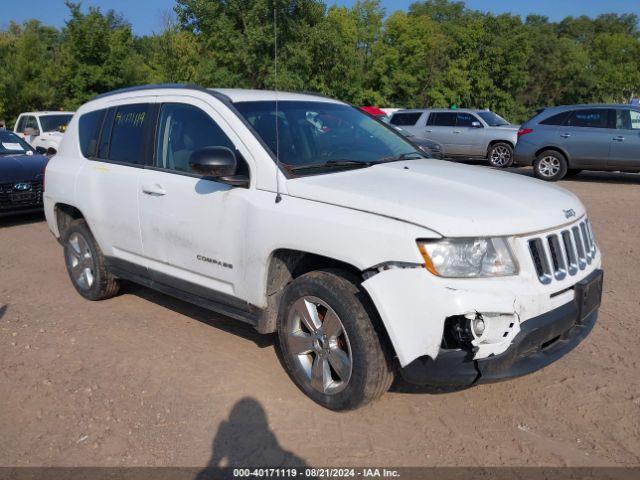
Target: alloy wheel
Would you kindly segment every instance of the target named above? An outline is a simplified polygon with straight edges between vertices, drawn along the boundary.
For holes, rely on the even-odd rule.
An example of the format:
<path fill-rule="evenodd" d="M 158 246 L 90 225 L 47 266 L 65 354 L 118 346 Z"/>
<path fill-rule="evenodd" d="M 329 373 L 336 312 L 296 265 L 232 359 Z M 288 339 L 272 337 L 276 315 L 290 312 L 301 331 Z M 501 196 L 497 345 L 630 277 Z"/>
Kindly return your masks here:
<path fill-rule="evenodd" d="M 79 287 L 85 290 L 89 290 L 93 285 L 95 279 L 94 275 L 95 269 L 95 262 L 87 241 L 83 236 L 75 232 L 70 235 L 68 241 L 69 247 L 67 250 L 67 259 L 70 269 L 72 278 Z"/>
<path fill-rule="evenodd" d="M 349 339 L 341 320 L 333 309 L 326 303 L 318 298 L 310 296 L 306 296 L 299 299 L 292 305 L 287 319 L 285 340 L 295 368 L 313 389 L 327 395 L 337 394 L 347 386 L 352 374 L 353 358 Z"/>
<path fill-rule="evenodd" d="M 544 156 L 539 162 L 538 171 L 542 177 L 551 178 L 555 176 L 560 172 L 561 168 L 561 164 L 560 160 L 556 157 L 552 156 Z"/>
<path fill-rule="evenodd" d="M 490 157 L 490 161 L 493 166 L 500 167 L 504 167 L 509 166 L 511 159 L 511 151 L 505 146 L 500 145 L 492 149 Z"/>

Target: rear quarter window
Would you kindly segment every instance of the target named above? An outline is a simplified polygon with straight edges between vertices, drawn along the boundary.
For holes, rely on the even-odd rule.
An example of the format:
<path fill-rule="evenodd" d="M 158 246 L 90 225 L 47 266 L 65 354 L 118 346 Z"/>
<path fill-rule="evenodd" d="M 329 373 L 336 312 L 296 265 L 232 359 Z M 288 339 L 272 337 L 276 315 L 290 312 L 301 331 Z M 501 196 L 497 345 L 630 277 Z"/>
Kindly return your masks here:
<path fill-rule="evenodd" d="M 415 126 L 418 121 L 423 114 L 420 112 L 408 112 L 406 113 L 396 113 L 391 117 L 390 123 L 397 126 Z"/>
<path fill-rule="evenodd" d="M 105 110 L 97 110 L 83 115 L 79 118 L 79 138 L 80 148 L 83 156 L 89 158 L 96 157 L 98 140 L 100 129 L 105 112 Z"/>
<path fill-rule="evenodd" d="M 570 115 L 572 111 L 565 111 L 547 118 L 541 121 L 540 124 L 543 125 L 559 126 L 564 125 L 567 119 Z"/>

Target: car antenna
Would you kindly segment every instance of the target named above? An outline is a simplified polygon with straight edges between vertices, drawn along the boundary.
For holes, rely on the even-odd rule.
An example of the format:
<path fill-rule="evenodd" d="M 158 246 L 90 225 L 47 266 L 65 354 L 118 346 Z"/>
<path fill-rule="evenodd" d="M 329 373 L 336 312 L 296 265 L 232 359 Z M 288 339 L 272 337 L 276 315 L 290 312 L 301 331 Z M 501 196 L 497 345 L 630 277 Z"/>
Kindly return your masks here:
<path fill-rule="evenodd" d="M 279 130 L 278 113 L 279 115 L 278 106 L 278 88 L 277 65 L 277 11 L 274 3 L 273 17 L 274 31 L 274 82 L 275 104 L 275 123 L 276 145 L 276 168 L 275 172 L 276 178 L 276 194 L 275 203 L 279 203 L 282 199 L 280 192 L 279 177 L 280 166 L 279 151 Z"/>

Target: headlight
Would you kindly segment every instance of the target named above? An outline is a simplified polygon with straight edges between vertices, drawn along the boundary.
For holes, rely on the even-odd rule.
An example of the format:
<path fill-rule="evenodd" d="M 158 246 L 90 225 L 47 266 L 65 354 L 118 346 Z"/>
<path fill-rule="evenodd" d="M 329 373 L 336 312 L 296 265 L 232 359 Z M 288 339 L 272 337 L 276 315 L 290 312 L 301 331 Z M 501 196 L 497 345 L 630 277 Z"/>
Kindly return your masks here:
<path fill-rule="evenodd" d="M 425 261 L 426 268 L 435 275 L 452 278 L 490 277 L 516 275 L 518 270 L 517 266 L 506 239 L 501 237 L 493 238 L 452 238 L 435 241 L 418 241 L 418 246 Z"/>

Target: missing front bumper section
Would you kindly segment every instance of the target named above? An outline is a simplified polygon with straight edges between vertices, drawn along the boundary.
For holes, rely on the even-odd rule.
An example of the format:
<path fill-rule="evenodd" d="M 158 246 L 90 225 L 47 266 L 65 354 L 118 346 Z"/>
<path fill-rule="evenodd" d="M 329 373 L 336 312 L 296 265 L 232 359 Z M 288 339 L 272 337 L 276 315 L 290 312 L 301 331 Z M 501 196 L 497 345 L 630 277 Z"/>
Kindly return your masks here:
<path fill-rule="evenodd" d="M 598 309 L 594 308 L 582 319 L 584 310 L 577 300 L 522 323 L 520 331 L 515 337 L 507 350 L 500 354 L 477 360 L 473 359 L 473 352 L 461 350 L 442 350 L 435 360 L 426 356 L 420 357 L 401 369 L 401 374 L 405 380 L 411 383 L 439 387 L 452 387 L 461 388 L 483 383 L 489 383 L 522 376 L 538 370 L 556 361 L 575 348 L 591 331 L 597 319 Z M 586 285 L 595 279 L 601 278 L 602 273 L 599 269 L 582 282 Z"/>

